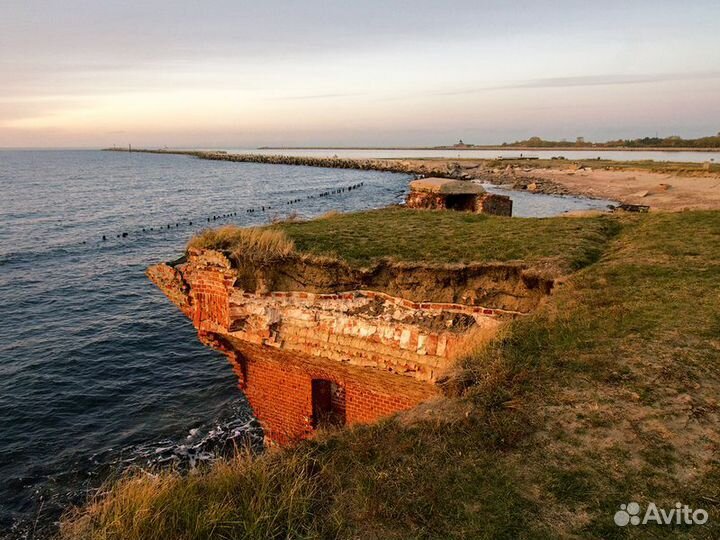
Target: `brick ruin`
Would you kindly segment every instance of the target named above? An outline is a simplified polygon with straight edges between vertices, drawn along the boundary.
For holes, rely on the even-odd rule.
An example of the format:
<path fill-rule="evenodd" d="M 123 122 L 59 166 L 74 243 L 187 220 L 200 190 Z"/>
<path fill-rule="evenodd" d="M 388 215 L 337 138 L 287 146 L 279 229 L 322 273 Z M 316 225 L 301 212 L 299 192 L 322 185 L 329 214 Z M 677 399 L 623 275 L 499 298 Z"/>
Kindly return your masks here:
<path fill-rule="evenodd" d="M 201 335 L 202 341 L 227 355 L 238 377 L 240 388 L 244 393 L 261 423 L 267 440 L 280 444 L 286 444 L 308 436 L 319 426 L 370 423 L 399 411 L 408 409 L 438 394 L 435 386 L 404 377 L 389 377 L 380 372 L 317 357 L 313 358 L 279 349 L 268 350 L 264 347 L 228 337 L 222 338 L 216 335 Z"/>
<path fill-rule="evenodd" d="M 421 302 L 380 291 L 360 288 L 348 291 L 268 290 L 248 290 L 228 258 L 219 251 L 192 251 L 180 264 L 160 264 L 148 268 L 148 277 L 192 320 L 202 342 L 224 353 L 235 368 L 241 388 L 247 397 L 269 440 L 283 444 L 307 436 L 318 426 L 366 423 L 413 406 L 438 394 L 437 383 L 452 365 L 457 354 L 468 340 L 487 339 L 503 321 L 522 313 L 508 308 L 515 307 L 525 310 L 549 291 L 548 284 L 510 269 L 503 269 L 502 277 L 516 280 L 505 295 L 473 295 L 453 289 L 454 302 L 440 296 Z M 525 294 L 526 299 L 510 307 L 503 298 Z M 478 300 L 490 298 L 499 298 L 493 305 L 478 305 Z M 465 274 L 465 286 L 480 286 Z M 474 271 L 487 282 L 487 271 Z"/>
<path fill-rule="evenodd" d="M 478 213 L 484 213 L 508 217 L 512 215 L 512 200 L 507 196 L 487 193 L 484 188 L 477 184 L 467 181 L 461 181 L 442 178 L 426 178 L 410 182 L 411 190 L 406 199 L 406 204 L 409 208 L 464 211 Z"/>

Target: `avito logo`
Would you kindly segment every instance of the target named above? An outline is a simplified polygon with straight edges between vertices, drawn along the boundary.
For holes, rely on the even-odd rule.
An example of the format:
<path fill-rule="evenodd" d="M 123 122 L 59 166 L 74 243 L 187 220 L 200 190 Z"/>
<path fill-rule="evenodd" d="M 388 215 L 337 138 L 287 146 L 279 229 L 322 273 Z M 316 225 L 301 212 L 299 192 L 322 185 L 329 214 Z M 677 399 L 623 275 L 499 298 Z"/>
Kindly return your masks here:
<path fill-rule="evenodd" d="M 623 527 L 629 525 L 637 526 L 652 523 L 663 525 L 704 525 L 709 519 L 709 515 L 707 511 L 703 509 L 694 509 L 679 502 L 675 504 L 674 508 L 667 510 L 663 508 L 658 508 L 655 503 L 650 502 L 641 518 L 641 506 L 636 502 L 629 503 L 620 505 L 620 509 L 614 514 L 614 521 L 616 525 Z"/>

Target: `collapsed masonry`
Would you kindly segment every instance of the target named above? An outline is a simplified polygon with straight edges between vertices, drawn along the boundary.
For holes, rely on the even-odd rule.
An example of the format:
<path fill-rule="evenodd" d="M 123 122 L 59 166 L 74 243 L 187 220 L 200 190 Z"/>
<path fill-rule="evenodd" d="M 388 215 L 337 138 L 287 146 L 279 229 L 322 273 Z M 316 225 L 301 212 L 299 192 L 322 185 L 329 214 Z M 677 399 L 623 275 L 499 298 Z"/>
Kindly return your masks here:
<path fill-rule="evenodd" d="M 341 263 L 298 256 L 278 267 L 241 271 L 221 252 L 191 250 L 179 264 L 160 264 L 148 268 L 148 276 L 192 321 L 204 343 L 225 353 L 233 364 L 243 390 L 270 440 L 283 443 L 307 436 L 319 425 L 365 423 L 410 407 L 439 393 L 435 382 L 442 378 L 469 340 L 488 339 L 502 321 L 528 311 L 551 290 L 552 281 L 540 278 L 520 265 L 469 265 L 436 269 L 410 265 L 382 264 L 370 269 L 358 270 Z M 418 278 L 432 284 L 433 290 L 413 286 Z"/>
<path fill-rule="evenodd" d="M 405 204 L 410 208 L 437 209 L 463 211 L 479 213 L 484 213 L 510 217 L 512 213 L 512 200 L 507 196 L 487 193 L 485 189 L 479 185 L 468 181 L 462 181 L 443 178 L 426 178 L 410 182 L 410 191 Z"/>

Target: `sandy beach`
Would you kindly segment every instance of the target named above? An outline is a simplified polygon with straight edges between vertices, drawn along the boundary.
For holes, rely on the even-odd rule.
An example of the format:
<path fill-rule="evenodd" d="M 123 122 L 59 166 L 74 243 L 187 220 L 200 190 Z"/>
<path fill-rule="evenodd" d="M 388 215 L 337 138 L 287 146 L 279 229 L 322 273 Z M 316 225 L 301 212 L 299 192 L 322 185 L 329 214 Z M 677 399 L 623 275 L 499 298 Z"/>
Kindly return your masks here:
<path fill-rule="evenodd" d="M 572 193 L 592 197 L 606 198 L 629 204 L 648 205 L 653 210 L 672 211 L 695 210 L 708 210 L 720 208 L 720 175 L 714 174 L 699 176 L 685 176 L 648 172 L 640 170 L 619 171 L 599 170 L 581 170 L 575 171 L 546 169 L 519 172 L 518 176 L 532 179 L 538 177 L 558 184 L 566 188 Z"/>
<path fill-rule="evenodd" d="M 683 169 L 658 163 L 656 167 L 634 166 L 629 163 L 617 162 L 610 166 L 604 164 L 598 168 L 570 162 L 548 166 L 537 166 L 533 163 L 521 164 L 514 162 L 504 166 L 489 160 L 458 160 L 438 159 L 434 160 L 397 160 L 410 172 L 421 174 L 447 174 L 461 178 L 482 180 L 540 193 L 569 194 L 614 200 L 626 204 L 648 205 L 652 211 L 672 211 L 720 209 L 720 173 L 699 168 Z"/>

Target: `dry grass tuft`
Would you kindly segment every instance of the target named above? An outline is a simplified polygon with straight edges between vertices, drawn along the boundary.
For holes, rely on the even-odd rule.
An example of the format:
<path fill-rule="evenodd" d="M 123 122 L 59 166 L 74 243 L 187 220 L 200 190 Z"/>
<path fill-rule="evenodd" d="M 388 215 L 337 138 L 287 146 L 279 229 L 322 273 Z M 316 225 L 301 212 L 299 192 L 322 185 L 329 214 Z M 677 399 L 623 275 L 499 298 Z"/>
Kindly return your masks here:
<path fill-rule="evenodd" d="M 285 453 L 280 460 L 272 453 L 254 459 L 249 453 L 240 453 L 234 459 L 218 462 L 208 469 L 185 476 L 173 471 L 166 471 L 155 474 L 136 472 L 105 488 L 84 509 L 71 511 L 62 521 L 60 538 L 64 540 L 172 540 L 225 538 L 265 539 L 306 537 L 313 522 L 306 517 L 323 501 L 313 459 L 306 453 Z"/>
<path fill-rule="evenodd" d="M 283 231 L 271 228 L 243 228 L 233 225 L 228 225 L 222 227 L 205 230 L 191 239 L 188 244 L 188 249 L 211 249 L 229 253 L 231 259 L 240 265 L 246 264 L 258 267 L 268 266 L 286 259 L 295 253 L 295 246 L 293 241 L 289 239 Z"/>
<path fill-rule="evenodd" d="M 477 354 L 477 351 L 484 349 L 486 345 L 506 331 L 501 322 L 491 321 L 492 324 L 489 323 L 485 326 L 474 326 L 464 338 L 460 345 L 453 351 L 452 360 L 457 362 L 467 357 Z"/>

